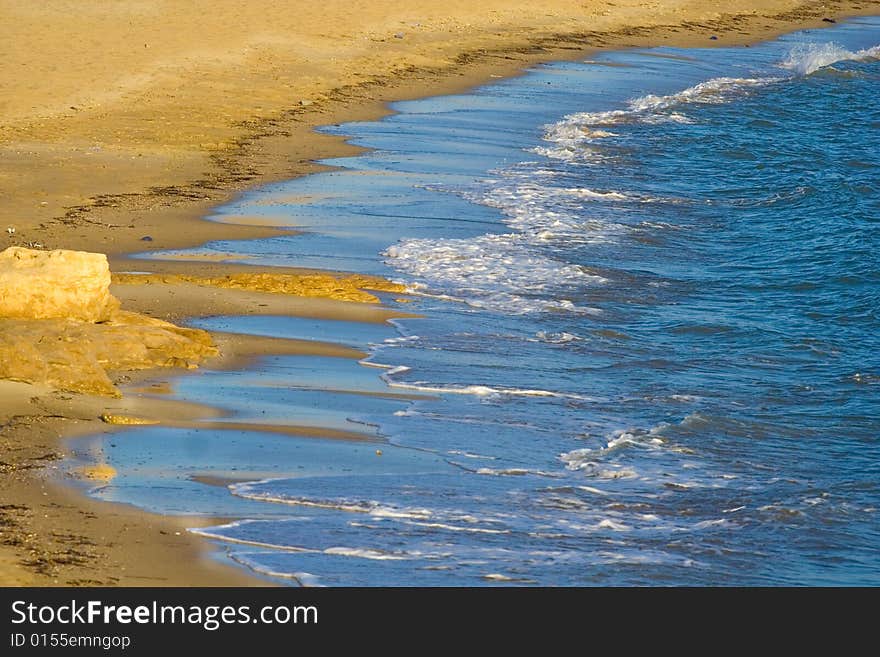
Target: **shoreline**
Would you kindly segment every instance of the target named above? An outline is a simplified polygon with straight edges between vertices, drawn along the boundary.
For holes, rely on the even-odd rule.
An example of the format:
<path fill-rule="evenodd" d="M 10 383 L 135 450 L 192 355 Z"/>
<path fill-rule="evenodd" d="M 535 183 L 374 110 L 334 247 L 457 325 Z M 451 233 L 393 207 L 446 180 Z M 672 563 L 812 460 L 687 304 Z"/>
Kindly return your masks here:
<path fill-rule="evenodd" d="M 681 0 L 667 12 L 678 21 L 668 24 L 649 14 L 641 16 L 630 7 L 622 17 L 602 16 L 611 26 L 606 30 L 554 32 L 545 29 L 523 34 L 488 33 L 475 35 L 476 44 L 453 41 L 444 45 L 453 49 L 451 56 L 372 74 L 356 72 L 348 84 L 312 91 L 316 98 L 278 104 L 273 115 L 235 122 L 235 135 L 222 144 L 200 143 L 196 149 L 206 158 L 193 172 L 181 166 L 167 174 L 170 184 L 152 185 L 151 163 L 134 176 L 138 189 L 116 192 L 100 171 L 117 162 L 94 164 L 103 146 L 80 149 L 64 163 L 73 167 L 71 178 L 88 177 L 73 160 L 87 160 L 91 190 L 80 203 L 62 204 L 76 194 L 70 189 L 57 189 L 54 199 L 47 183 L 34 195 L 24 175 L 21 188 L 0 198 L 0 219 L 17 228 L 2 247 L 35 243 L 46 249 L 61 248 L 106 252 L 114 272 L 136 253 L 195 247 L 207 241 L 264 238 L 288 232 L 272 226 L 209 221 L 213 211 L 249 189 L 329 169 L 317 160 L 356 155 L 365 149 L 346 143 L 345 138 L 314 132 L 320 126 L 358 121 L 375 121 L 393 112 L 389 103 L 424 97 L 462 93 L 495 79 L 519 76 L 528 67 L 545 62 L 578 59 L 598 50 L 664 46 L 687 47 L 745 46 L 793 31 L 827 26 L 825 19 L 839 20 L 878 12 L 879 0 L 840 0 L 814 7 L 801 0 L 773 0 L 771 8 L 749 9 L 749 2 L 741 1 L 742 13 L 711 11 L 730 5 L 703 0 Z M 21 131 L 0 124 L 0 148 L 15 145 Z M 51 199 L 41 202 L 33 220 L 19 206 L 36 197 Z M 46 162 L 45 154 L 36 150 L 15 155 L 33 155 L 35 165 Z M 95 116 L 89 123 L 112 122 L 113 116 Z M 124 178 L 128 171 L 115 171 Z M 158 262 L 137 260 L 141 264 Z"/>
<path fill-rule="evenodd" d="M 463 91 L 498 77 L 516 75 L 525 67 L 542 61 L 579 58 L 595 50 L 653 45 L 702 46 L 752 43 L 798 29 L 821 26 L 824 17 L 877 13 L 878 3 L 838 3 L 819 12 L 789 13 L 781 24 L 750 31 L 739 21 L 731 19 L 725 29 L 739 32 L 710 42 L 708 34 L 725 34 L 718 22 L 689 28 L 685 35 L 666 26 L 590 35 L 597 44 L 582 44 L 583 35 L 536 36 L 533 45 L 459 54 L 460 60 L 442 69 L 413 69 L 370 84 L 359 83 L 329 100 L 296 107 L 283 117 L 255 124 L 238 140 L 236 148 L 213 159 L 209 176 L 198 183 L 181 182 L 175 186 L 124 196 L 98 194 L 94 203 L 71 207 L 56 223 L 16 231 L 19 240 L 36 237 L 45 247 L 108 251 L 114 272 L 132 267 L 132 252 L 190 247 L 215 239 L 252 239 L 285 232 L 269 226 L 227 224 L 206 220 L 211 210 L 250 188 L 324 169 L 310 160 L 361 152 L 338 138 L 312 132 L 316 126 L 355 120 L 373 120 L 389 113 L 388 101 Z M 21 402 L 0 412 L 4 506 L 0 510 L 0 585 L 264 585 L 270 582 L 213 559 L 209 542 L 182 529 L 199 523 L 190 518 L 156 516 L 124 505 L 95 501 L 54 476 L 52 463 L 59 458 L 66 438 L 106 429 L 94 409 L 113 405 L 133 414 L 149 411 L 167 416 L 205 413 L 206 409 L 176 408 L 167 403 L 155 405 L 140 393 L 126 394 L 122 401 L 17 389 Z M 193 312 L 182 313 L 201 293 L 164 285 L 165 299 L 143 294 L 144 286 L 115 286 L 123 306 L 173 321 L 207 312 L 229 314 L 269 303 L 265 308 L 279 314 L 358 317 L 358 321 L 378 321 L 395 313 L 371 306 L 352 307 L 332 301 L 291 298 L 271 299 L 259 293 L 215 289 L 217 294 Z M 204 272 L 206 264 L 137 259 L 137 268 L 163 274 Z M 229 366 L 237 366 L 245 359 L 286 349 L 278 342 L 229 346 Z M 267 270 L 246 265 L 210 264 L 212 271 Z M 183 375 L 176 369 L 139 375 L 139 382 L 160 374 L 162 380 Z M 309 346 L 287 345 L 296 354 Z M 114 243 L 107 249 L 100 245 L 110 236 Z M 378 91 L 372 86 L 391 81 L 390 85 Z"/>

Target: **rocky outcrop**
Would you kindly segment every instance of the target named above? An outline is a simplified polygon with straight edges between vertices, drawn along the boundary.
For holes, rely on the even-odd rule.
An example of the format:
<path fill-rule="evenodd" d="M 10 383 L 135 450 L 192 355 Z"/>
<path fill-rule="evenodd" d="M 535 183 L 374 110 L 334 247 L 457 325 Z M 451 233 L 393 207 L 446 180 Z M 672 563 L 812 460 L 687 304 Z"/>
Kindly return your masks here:
<path fill-rule="evenodd" d="M 119 303 L 109 292 L 110 272 L 104 255 L 69 251 L 40 252 L 14 247 L 0 253 L 0 379 L 42 384 L 61 390 L 101 395 L 120 396 L 111 378 L 111 372 L 168 367 L 195 368 L 200 362 L 218 353 L 208 333 L 202 330 L 185 328 L 139 314 L 119 310 Z"/>
<path fill-rule="evenodd" d="M 334 275 L 321 273 L 295 274 L 263 272 L 259 273 L 235 273 L 220 277 L 203 277 L 181 274 L 113 274 L 113 282 L 118 284 L 189 283 L 206 286 L 283 294 L 307 297 L 325 298 L 363 303 L 378 303 L 379 299 L 365 290 L 401 293 L 407 291 L 404 286 L 380 277 L 356 274 L 346 274 Z"/>
<path fill-rule="evenodd" d="M 37 320 L 0 319 L 0 378 L 30 383 L 44 384 L 56 389 L 97 395 L 120 396 L 110 374 L 114 372 L 131 371 L 165 367 L 195 368 L 204 360 L 218 353 L 208 333 L 201 330 L 183 328 L 138 314 L 118 311 L 110 321 L 95 324 L 73 320 L 52 319 Z"/>
<path fill-rule="evenodd" d="M 33 319 L 71 319 L 89 322 L 107 321 L 119 307 L 119 303 L 109 292 L 111 276 L 106 256 L 102 254 L 65 250 L 41 251 L 18 247 L 10 247 L 0 253 L 0 318 Z"/>

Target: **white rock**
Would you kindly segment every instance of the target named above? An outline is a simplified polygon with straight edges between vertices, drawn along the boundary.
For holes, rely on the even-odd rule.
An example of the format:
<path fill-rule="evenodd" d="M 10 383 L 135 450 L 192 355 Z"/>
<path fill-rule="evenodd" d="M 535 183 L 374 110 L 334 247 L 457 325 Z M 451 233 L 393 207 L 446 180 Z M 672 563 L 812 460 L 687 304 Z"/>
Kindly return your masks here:
<path fill-rule="evenodd" d="M 33 250 L 21 247 L 10 247 L 0 253 L 0 318 L 38 319 L 67 318 L 90 322 L 107 321 L 119 307 L 119 303 L 109 292 L 111 277 L 106 255 L 102 254 L 65 250 L 45 251 Z"/>

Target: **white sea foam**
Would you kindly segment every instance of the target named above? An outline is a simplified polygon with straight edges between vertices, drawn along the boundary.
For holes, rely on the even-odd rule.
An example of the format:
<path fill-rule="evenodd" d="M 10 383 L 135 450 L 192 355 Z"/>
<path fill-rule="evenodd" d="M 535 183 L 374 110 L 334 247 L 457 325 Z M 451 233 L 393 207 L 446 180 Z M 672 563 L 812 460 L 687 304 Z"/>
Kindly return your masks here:
<path fill-rule="evenodd" d="M 621 522 L 616 521 L 609 518 L 605 518 L 593 524 L 587 524 L 564 521 L 560 523 L 568 530 L 576 532 L 593 532 L 602 530 L 623 531 L 630 531 L 631 527 Z"/>
<path fill-rule="evenodd" d="M 535 334 L 535 338 L 528 338 L 529 341 L 536 342 L 542 342 L 552 344 L 563 344 L 575 341 L 582 341 L 584 338 L 568 332 L 557 332 L 559 333 L 540 331 Z"/>
<path fill-rule="evenodd" d="M 475 533 L 488 534 L 509 534 L 510 530 L 494 529 L 479 527 L 464 526 L 438 522 L 410 522 L 407 524 L 436 529 L 442 529 L 450 531 Z"/>
<path fill-rule="evenodd" d="M 610 453 L 623 448 L 632 447 L 644 449 L 656 449 L 664 445 L 666 441 L 658 434 L 668 425 L 662 424 L 648 430 L 638 429 L 616 430 L 606 439 L 604 447 L 582 447 L 559 455 L 560 460 L 564 462 L 567 468 L 572 470 L 585 469 L 596 469 L 596 460 Z"/>
<path fill-rule="evenodd" d="M 465 196 L 486 205 L 499 208 L 509 212 L 511 208 L 511 201 L 515 201 L 518 208 L 525 206 L 530 201 L 537 201 L 540 210 L 546 208 L 548 200 L 584 199 L 610 201 L 631 200 L 633 196 L 615 190 L 599 191 L 584 187 L 556 187 L 547 185 L 537 184 L 528 180 L 520 182 L 512 174 L 514 170 L 504 173 L 506 177 L 514 177 L 515 186 L 506 186 L 497 183 L 488 193 L 482 194 L 465 193 Z M 531 179 L 531 172 L 525 171 L 524 175 Z"/>
<path fill-rule="evenodd" d="M 521 233 L 483 235 L 472 239 L 408 239 L 388 248 L 384 253 L 387 263 L 413 278 L 408 287 L 412 293 L 460 301 L 472 306 L 514 314 L 545 311 L 561 311 L 588 314 L 598 313 L 596 309 L 579 305 L 558 295 L 568 288 L 582 290 L 584 286 L 601 284 L 606 280 L 583 267 L 543 256 L 531 248 L 529 237 Z"/>
<path fill-rule="evenodd" d="M 519 476 L 532 475 L 546 477 L 557 478 L 561 476 L 557 473 L 525 468 L 508 468 L 496 469 L 484 467 L 477 470 L 475 474 L 495 476 Z"/>
<path fill-rule="evenodd" d="M 779 80 L 772 77 L 746 78 L 719 77 L 694 85 L 676 93 L 665 95 L 655 95 L 651 94 L 629 101 L 629 111 L 647 115 L 660 111 L 689 104 L 721 104 L 738 97 L 744 92 L 755 87 L 762 87 Z"/>
<path fill-rule="evenodd" d="M 391 553 L 373 549 L 365 548 L 353 548 L 338 546 L 340 547 L 333 547 L 322 550 L 326 554 L 361 558 L 375 560 L 406 560 L 415 558 L 419 555 L 414 555 L 399 553 Z"/>
<path fill-rule="evenodd" d="M 374 503 L 365 501 L 351 502 L 340 500 L 324 500 L 278 495 L 268 492 L 255 492 L 242 487 L 231 486 L 230 491 L 234 496 L 264 502 L 338 510 L 359 513 L 369 513 L 375 508 Z"/>
<path fill-rule="evenodd" d="M 727 524 L 727 520 L 723 519 L 712 519 L 698 522 L 693 525 L 692 528 L 697 530 L 704 529 L 710 527 L 721 526 Z"/>
<path fill-rule="evenodd" d="M 596 526 L 597 529 L 611 529 L 615 531 L 627 531 L 631 528 L 623 523 L 622 523 L 611 520 L 606 518 L 600 521 Z"/>
<path fill-rule="evenodd" d="M 572 452 L 561 454 L 559 458 L 565 463 L 567 469 L 577 471 L 582 471 L 585 475 L 599 479 L 611 480 L 636 478 L 638 474 L 632 467 L 605 467 L 593 460 L 589 458 L 578 450 Z"/>
<path fill-rule="evenodd" d="M 794 72 L 801 75 L 809 75 L 821 69 L 843 61 L 868 61 L 880 58 L 880 45 L 853 52 L 835 43 L 827 43 L 821 44 L 813 43 L 800 45 L 793 48 L 786 59 L 780 63 L 780 67 Z"/>
<path fill-rule="evenodd" d="M 556 245 L 590 244 L 607 242 L 630 228 L 585 214 L 582 207 L 585 201 L 601 202 L 640 201 L 616 190 L 600 190 L 583 187 L 558 187 L 536 183 L 533 168 L 521 165 L 497 172 L 499 179 L 483 180 L 477 188 L 453 190 L 470 201 L 502 210 L 504 216 L 503 223 L 512 230 L 506 233 L 491 233 L 464 239 L 408 239 L 391 246 L 383 253 L 387 263 L 406 275 L 409 293 L 463 303 L 476 307 L 512 314 L 540 312 L 558 312 L 596 315 L 600 310 L 570 299 L 573 295 L 581 296 L 588 287 L 607 283 L 606 279 L 585 267 L 553 258 Z"/>
<path fill-rule="evenodd" d="M 230 558 L 238 563 L 255 572 L 271 577 L 289 579 L 294 580 L 304 587 L 323 587 L 318 577 L 310 573 L 304 572 L 295 572 L 291 573 L 268 568 L 244 555 L 231 553 Z"/>
<path fill-rule="evenodd" d="M 281 480 L 270 480 L 259 482 L 233 485 L 229 487 L 232 494 L 242 498 L 300 506 L 315 507 L 358 513 L 379 521 L 395 521 L 410 525 L 454 531 L 493 534 L 510 533 L 507 529 L 489 527 L 485 525 L 504 524 L 503 520 L 490 517 L 477 517 L 472 514 L 455 510 L 400 507 L 391 506 L 374 500 L 351 501 L 342 498 L 332 499 L 319 499 L 254 490 L 255 486 Z M 379 559 L 392 559 L 413 558 L 423 555 L 412 553 L 406 555 L 372 552 L 372 557 L 361 549 L 334 547 L 324 550 L 325 553 Z M 231 542 L 290 551 L 316 551 L 294 547 L 280 546 L 254 541 L 231 538 L 223 534 L 212 532 L 208 529 L 197 532 L 209 537 Z"/>
<path fill-rule="evenodd" d="M 374 518 L 399 519 L 426 519 L 432 517 L 432 511 L 425 509 L 409 509 L 384 506 L 379 502 L 371 500 L 322 499 L 300 496 L 292 496 L 267 492 L 260 492 L 249 489 L 245 486 L 234 485 L 229 487 L 233 495 L 246 499 L 296 506 L 312 507 L 367 514 Z"/>
<path fill-rule="evenodd" d="M 551 145 L 535 148 L 534 152 L 556 159 L 571 160 L 602 159 L 602 151 L 589 147 L 598 139 L 606 139 L 609 135 L 597 136 L 597 128 L 626 124 L 688 123 L 692 120 L 680 110 L 689 105 L 698 104 L 720 104 L 736 98 L 751 89 L 765 86 L 779 79 L 774 77 L 742 78 L 719 77 L 694 85 L 676 93 L 665 95 L 650 94 L 630 100 L 624 109 L 571 114 L 555 124 L 546 127 L 544 138 Z"/>
<path fill-rule="evenodd" d="M 464 451 L 460 450 L 448 450 L 447 454 L 462 456 L 466 458 L 475 459 L 483 459 L 494 460 L 498 457 L 492 456 L 487 456 Z"/>
<path fill-rule="evenodd" d="M 303 587 L 323 587 L 318 576 L 307 572 L 295 572 L 291 574 Z M 270 577 L 273 574 L 269 573 Z"/>
<path fill-rule="evenodd" d="M 245 539 L 227 535 L 218 531 L 224 528 L 233 528 L 237 523 L 230 523 L 232 524 L 214 527 L 204 528 L 192 528 L 188 529 L 189 532 L 203 537 L 228 543 L 271 549 L 279 551 L 292 552 L 315 552 L 313 550 L 296 546 L 291 546 L 250 539 Z M 257 522 L 255 521 L 241 521 L 241 525 L 247 522 Z"/>
<path fill-rule="evenodd" d="M 655 436 L 656 429 L 652 429 L 647 432 L 640 430 L 621 430 L 614 432 L 613 436 L 608 440 L 606 450 L 612 450 L 619 447 L 631 445 L 636 446 L 659 446 L 663 444 L 663 440 Z"/>
<path fill-rule="evenodd" d="M 559 159 L 602 160 L 604 151 L 590 146 L 598 141 L 616 135 L 600 128 L 628 124 L 655 124 L 672 122 L 687 123 L 692 120 L 682 112 L 687 106 L 697 104 L 718 104 L 731 101 L 756 88 L 767 86 L 784 78 L 767 76 L 750 78 L 732 77 L 718 77 L 697 84 L 675 93 L 663 95 L 650 94 L 630 100 L 624 109 L 577 113 L 547 127 L 544 139 L 552 145 L 532 149 L 536 153 Z M 807 75 L 842 61 L 868 61 L 880 58 L 880 45 L 852 52 L 834 43 L 798 45 L 779 66 L 800 75 Z"/>
<path fill-rule="evenodd" d="M 433 517 L 432 511 L 428 509 L 401 509 L 378 505 L 370 511 L 370 515 L 379 518 L 386 518 L 399 519 L 403 518 L 414 519 L 425 519 Z"/>
<path fill-rule="evenodd" d="M 605 496 L 609 494 L 607 492 L 597 488 L 588 486 L 578 486 L 577 489 L 594 494 Z"/>
<path fill-rule="evenodd" d="M 420 336 L 414 335 L 410 335 L 408 336 L 403 336 L 385 339 L 382 343 L 390 345 L 393 344 L 398 344 L 416 341 L 421 340 Z"/>
<path fill-rule="evenodd" d="M 603 202 L 638 201 L 638 198 L 615 190 L 601 191 L 585 188 L 556 187 L 551 185 L 536 184 L 528 171 L 522 171 L 516 167 L 503 173 L 504 182 L 494 181 L 488 190 L 464 192 L 463 196 L 477 203 L 500 209 L 505 215 L 504 223 L 519 232 L 526 242 L 543 244 L 552 240 L 563 240 L 567 243 L 599 243 L 608 241 L 611 235 L 627 230 L 627 226 L 597 219 L 583 213 L 583 200 Z"/>
<path fill-rule="evenodd" d="M 569 393 L 536 389 L 528 389 L 493 387 L 482 385 L 434 385 L 424 382 L 397 382 L 386 378 L 386 381 L 390 387 L 428 392 L 452 394 L 473 395 L 479 397 L 508 396 L 543 397 L 574 399 L 589 401 L 594 401 L 594 398 L 573 393 Z"/>

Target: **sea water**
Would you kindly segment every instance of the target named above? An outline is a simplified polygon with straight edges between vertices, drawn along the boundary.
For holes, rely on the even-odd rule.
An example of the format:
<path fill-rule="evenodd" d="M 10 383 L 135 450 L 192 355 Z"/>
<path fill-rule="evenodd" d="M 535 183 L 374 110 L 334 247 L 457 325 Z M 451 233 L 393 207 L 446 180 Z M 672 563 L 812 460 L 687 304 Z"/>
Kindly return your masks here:
<path fill-rule="evenodd" d="M 362 433 L 366 443 L 244 431 L 147 427 L 87 443 L 121 471 L 118 478 L 94 494 L 167 512 L 217 514 L 238 519 L 204 531 L 238 563 L 285 582 L 315 585 L 667 585 L 880 584 L 880 39 L 880 19 L 859 19 L 827 29 L 802 32 L 748 48 L 628 50 L 534 68 L 524 75 L 458 95 L 394 104 L 395 114 L 381 121 L 327 127 L 372 151 L 330 162 L 337 170 L 259 189 L 220 212 L 270 216 L 298 229 L 296 235 L 261 241 L 212 243 L 201 250 L 247 254 L 255 263 L 335 269 L 383 275 L 407 285 L 414 303 L 384 295 L 386 304 L 421 316 L 380 326 L 291 318 L 215 318 L 198 323 L 208 328 L 340 342 L 370 353 L 363 361 L 317 357 L 274 357 L 242 372 L 209 372 L 179 381 L 179 396 L 225 407 L 233 420 L 326 427 Z"/>

